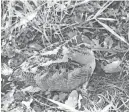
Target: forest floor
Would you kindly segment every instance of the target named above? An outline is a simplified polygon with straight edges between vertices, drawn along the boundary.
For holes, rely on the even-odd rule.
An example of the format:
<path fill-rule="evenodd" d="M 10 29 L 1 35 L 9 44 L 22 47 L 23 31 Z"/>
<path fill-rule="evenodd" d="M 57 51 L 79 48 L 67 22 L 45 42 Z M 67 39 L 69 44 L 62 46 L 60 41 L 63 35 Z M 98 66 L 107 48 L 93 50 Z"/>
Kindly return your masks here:
<path fill-rule="evenodd" d="M 63 1 L 59 0 L 9 0 L 2 0 L 1 3 L 1 108 L 2 112 L 59 112 L 63 111 L 80 112 L 129 112 L 129 1 L 116 1 L 110 0 L 108 1 L 104 0 L 100 1 L 80 0 L 67 0 Z M 47 91 L 43 92 L 32 88 L 32 86 L 28 86 L 17 78 L 17 81 L 15 75 L 20 76 L 18 72 L 14 75 L 15 70 L 22 65 L 23 62 L 29 59 L 29 57 L 57 43 L 60 45 L 61 44 L 72 39 L 74 40 L 74 36 L 76 41 L 75 44 L 82 43 L 88 44 L 93 51 L 95 55 L 96 65 L 95 69 L 84 93 L 77 91 L 83 89 L 79 87 L 71 92 L 60 92 L 55 91 L 51 92 Z"/>

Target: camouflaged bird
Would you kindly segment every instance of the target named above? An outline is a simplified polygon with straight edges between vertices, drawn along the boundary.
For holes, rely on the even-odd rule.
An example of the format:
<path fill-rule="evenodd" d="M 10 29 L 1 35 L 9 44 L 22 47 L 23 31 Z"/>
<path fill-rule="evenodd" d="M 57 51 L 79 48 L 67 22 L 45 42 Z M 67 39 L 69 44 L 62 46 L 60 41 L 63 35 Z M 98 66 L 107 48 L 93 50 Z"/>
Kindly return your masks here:
<path fill-rule="evenodd" d="M 72 70 L 67 70 L 63 68 L 58 68 L 58 70 L 53 72 L 53 73 L 49 71 L 44 74 L 41 73 L 41 74 L 35 76 L 36 84 L 40 87 L 42 91 L 50 90 L 51 91 L 60 91 L 67 92 L 77 88 L 79 86 L 83 84 L 88 81 L 92 74 L 95 68 L 96 62 L 95 64 L 95 59 L 93 51 L 87 48 L 85 49 L 78 48 L 76 49 L 70 49 L 70 53 L 69 51 L 68 56 L 70 59 L 70 60 L 75 62 L 81 65 L 80 67 L 76 67 Z M 70 63 L 70 65 L 71 67 L 73 63 Z M 61 64 L 60 65 L 61 67 Z"/>
<path fill-rule="evenodd" d="M 36 74 L 23 72 L 24 75 L 21 75 L 25 78 L 21 78 L 28 84 L 33 86 L 37 86 L 43 91 L 48 91 L 46 90 L 53 91 L 57 91 L 68 92 L 74 89 L 75 89 L 86 82 L 88 82 L 88 81 L 92 74 L 94 70 L 96 65 L 95 61 L 95 57 L 93 51 L 87 47 L 85 48 L 78 47 L 74 48 L 61 47 L 63 56 L 62 55 L 58 53 L 58 56 L 59 58 L 48 60 L 48 58 L 51 55 L 47 56 L 46 54 L 50 54 L 50 53 L 50 51 L 48 51 L 49 53 L 45 52 L 46 53 L 42 53 L 42 56 L 39 56 L 39 55 L 32 60 L 29 61 L 29 64 L 32 63 L 29 67 L 30 70 L 32 66 L 32 65 L 36 64 L 35 65 L 39 63 L 40 67 L 41 66 L 45 68 L 40 72 Z M 59 48 L 57 51 L 57 53 L 59 49 L 60 50 Z M 43 57 L 43 59 L 40 58 Z M 40 60 L 35 60 L 38 59 Z M 54 55 L 56 55 L 55 53 Z M 44 57 L 45 54 L 45 58 Z"/>

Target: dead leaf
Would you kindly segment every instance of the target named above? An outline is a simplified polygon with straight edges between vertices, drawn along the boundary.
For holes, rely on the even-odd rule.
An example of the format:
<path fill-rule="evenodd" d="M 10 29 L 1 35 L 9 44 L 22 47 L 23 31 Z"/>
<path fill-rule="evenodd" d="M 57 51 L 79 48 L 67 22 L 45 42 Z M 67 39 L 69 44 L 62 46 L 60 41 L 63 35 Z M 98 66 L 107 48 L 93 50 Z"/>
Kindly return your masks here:
<path fill-rule="evenodd" d="M 59 96 L 59 101 L 62 101 L 66 98 L 67 94 L 65 93 L 60 93 Z"/>
<path fill-rule="evenodd" d="M 1 100 L 1 104 L 3 105 L 2 108 L 2 110 L 7 111 L 8 111 L 8 109 L 10 105 L 14 100 L 14 99 L 13 95 L 15 91 L 15 86 L 13 89 L 4 96 L 3 96 Z"/>
<path fill-rule="evenodd" d="M 30 106 L 33 101 L 32 97 L 29 101 L 22 101 L 22 104 L 26 106 L 27 110 L 31 112 L 32 109 L 31 106 Z"/>
<path fill-rule="evenodd" d="M 112 73 L 119 72 L 121 69 L 120 65 L 122 61 L 120 60 L 115 60 L 117 61 L 113 61 L 113 62 L 106 65 L 107 66 L 102 67 L 103 69 L 106 73 Z"/>
<path fill-rule="evenodd" d="M 4 63 L 3 62 L 1 69 L 1 74 L 6 75 L 4 76 L 11 75 L 13 73 L 13 69 L 12 69 Z"/>
<path fill-rule="evenodd" d="M 65 101 L 65 104 L 70 106 L 71 107 L 76 108 L 78 101 L 78 92 L 75 90 L 73 90 L 70 94 L 68 98 L 69 99 Z"/>
<path fill-rule="evenodd" d="M 112 47 L 113 43 L 113 41 L 111 37 L 106 37 L 104 41 L 104 46 L 105 48 L 109 48 L 110 49 Z"/>
<path fill-rule="evenodd" d="M 5 50 L 7 54 L 8 57 L 11 58 L 15 56 L 15 52 L 13 47 L 7 44 L 5 48 Z"/>
<path fill-rule="evenodd" d="M 72 32 L 72 31 L 67 34 L 70 38 L 71 38 L 75 36 L 76 36 L 77 33 L 76 32 Z"/>
<path fill-rule="evenodd" d="M 91 44 L 93 42 L 86 36 L 82 36 L 82 39 L 84 43 Z"/>
<path fill-rule="evenodd" d="M 100 48 L 101 47 L 99 43 L 99 40 L 97 39 L 92 39 L 93 44 L 91 45 L 94 46 L 96 48 Z"/>
<path fill-rule="evenodd" d="M 82 97 L 83 96 L 79 94 L 78 103 L 78 108 L 81 109 L 82 103 L 81 104 Z"/>
<path fill-rule="evenodd" d="M 25 92 L 36 93 L 34 92 L 39 92 L 41 89 L 38 87 L 29 86 L 21 90 L 22 91 L 25 93 Z"/>
<path fill-rule="evenodd" d="M 42 48 L 42 46 L 37 43 L 33 43 L 35 42 L 31 43 L 27 46 L 29 46 L 29 48 L 36 50 L 41 50 Z"/>
<path fill-rule="evenodd" d="M 59 108 L 68 112 L 82 112 L 80 111 L 79 111 L 68 105 L 61 103 L 57 101 L 55 101 L 51 99 L 46 99 L 48 100 L 52 102 L 53 102 L 53 103 L 58 105 L 58 109 Z"/>
<path fill-rule="evenodd" d="M 59 96 L 58 95 L 54 95 L 52 99 L 56 101 L 58 100 Z"/>

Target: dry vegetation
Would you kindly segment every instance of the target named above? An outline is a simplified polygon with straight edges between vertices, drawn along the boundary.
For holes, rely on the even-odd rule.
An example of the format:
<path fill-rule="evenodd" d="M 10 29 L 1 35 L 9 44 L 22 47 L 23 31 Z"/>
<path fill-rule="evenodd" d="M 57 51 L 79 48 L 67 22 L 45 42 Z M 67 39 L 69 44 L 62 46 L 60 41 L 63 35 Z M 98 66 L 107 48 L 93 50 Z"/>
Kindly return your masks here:
<path fill-rule="evenodd" d="M 104 0 L 100 1 L 80 0 L 67 0 L 63 1 L 57 0 L 12 0 L 8 1 L 1 0 L 1 46 L 2 78 L 1 82 L 2 104 L 2 112 L 59 112 L 63 111 L 80 112 L 129 112 L 129 1 L 114 1 L 110 0 L 108 1 Z M 36 89 L 30 88 L 33 86 L 28 86 L 22 81 L 15 77 L 15 75 L 20 76 L 18 72 L 14 75 L 15 70 L 26 60 L 28 60 L 30 56 L 32 56 L 47 48 L 52 45 L 66 43 L 64 42 L 68 41 L 72 39 L 77 41 L 72 43 L 73 44 L 84 43 L 88 44 L 95 54 L 96 62 L 96 67 L 87 87 L 84 91 L 80 86 L 75 90 L 71 92 L 56 92 L 58 91 L 48 92 L 49 91 L 42 92 L 35 88 Z"/>

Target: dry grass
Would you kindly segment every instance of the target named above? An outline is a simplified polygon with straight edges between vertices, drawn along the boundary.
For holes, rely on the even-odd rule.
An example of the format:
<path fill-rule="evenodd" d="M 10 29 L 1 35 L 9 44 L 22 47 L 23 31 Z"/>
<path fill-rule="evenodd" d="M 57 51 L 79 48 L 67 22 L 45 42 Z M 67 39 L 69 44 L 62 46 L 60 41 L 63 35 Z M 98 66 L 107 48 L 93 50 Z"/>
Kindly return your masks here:
<path fill-rule="evenodd" d="M 60 111 L 83 112 L 129 112 L 129 13 L 129 1 L 93 1 L 87 0 L 81 1 L 65 0 L 67 1 L 53 0 L 11 0 L 9 1 L 5 0 L 1 0 L 1 45 L 2 55 L 1 59 L 2 63 L 2 99 L 5 101 L 2 101 L 2 109 L 6 111 L 14 112 L 13 107 L 17 111 L 21 112 L 24 110 L 19 107 L 14 98 L 10 98 L 14 91 L 22 89 L 26 85 L 22 84 L 13 82 L 10 78 L 17 67 L 21 65 L 23 61 L 28 59 L 29 56 L 34 55 L 42 49 L 46 49 L 50 46 L 58 44 L 63 44 L 72 39 L 78 42 L 88 44 L 93 50 L 95 54 L 96 58 L 97 65 L 95 70 L 93 76 L 90 81 L 86 90 L 81 90 L 81 94 L 83 101 L 78 99 L 78 103 L 76 108 L 72 108 L 64 103 L 66 98 L 61 101 L 57 101 L 53 99 L 55 95 L 52 93 L 46 96 L 42 102 L 41 98 L 34 98 L 37 94 L 41 97 L 43 93 L 26 94 L 28 99 L 31 95 L 31 98 L 29 101 L 25 101 L 21 103 L 26 105 L 26 111 L 33 112 L 41 112 L 39 111 L 48 112 Z M 113 63 L 116 61 L 120 61 L 119 66 Z M 60 92 L 57 92 L 58 96 L 59 97 Z M 69 94 L 70 93 L 66 93 L 68 98 Z M 79 101 L 81 106 L 79 109 Z M 8 102 L 7 99 L 11 99 Z M 33 102 L 33 105 L 30 104 Z"/>

